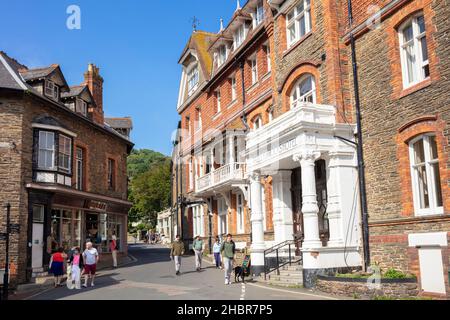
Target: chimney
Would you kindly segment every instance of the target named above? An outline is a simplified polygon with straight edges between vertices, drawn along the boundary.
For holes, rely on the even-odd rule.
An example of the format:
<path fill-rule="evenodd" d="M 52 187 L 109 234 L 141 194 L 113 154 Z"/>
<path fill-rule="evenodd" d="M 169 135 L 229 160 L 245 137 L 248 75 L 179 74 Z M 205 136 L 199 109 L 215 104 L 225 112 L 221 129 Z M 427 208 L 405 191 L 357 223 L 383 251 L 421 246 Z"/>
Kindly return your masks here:
<path fill-rule="evenodd" d="M 87 72 L 84 74 L 85 82 L 89 89 L 94 99 L 96 106 L 89 109 L 89 113 L 90 113 L 94 122 L 99 124 L 103 126 L 104 124 L 103 99 L 103 78 L 100 76 L 98 67 L 91 63 L 89 63 Z"/>

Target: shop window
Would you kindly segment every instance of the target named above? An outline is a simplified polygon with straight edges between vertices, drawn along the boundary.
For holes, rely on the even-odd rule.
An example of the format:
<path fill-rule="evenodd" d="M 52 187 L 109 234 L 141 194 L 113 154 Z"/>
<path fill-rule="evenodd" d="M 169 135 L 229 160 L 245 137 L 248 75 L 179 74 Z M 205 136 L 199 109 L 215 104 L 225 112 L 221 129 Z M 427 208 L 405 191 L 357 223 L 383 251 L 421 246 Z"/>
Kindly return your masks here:
<path fill-rule="evenodd" d="M 75 213 L 71 210 L 57 209 L 53 209 L 51 215 L 51 231 L 58 246 L 63 247 L 66 251 L 70 249 L 75 246 L 81 246 L 81 239 L 79 236 L 81 232 L 80 228 L 81 226 L 79 213 Z"/>
<path fill-rule="evenodd" d="M 429 134 L 425 134 L 411 141 L 409 145 L 410 153 L 410 158 L 414 204 L 416 215 L 422 215 L 443 214 L 443 201 L 439 165 L 438 152 L 436 140 L 436 136 Z"/>

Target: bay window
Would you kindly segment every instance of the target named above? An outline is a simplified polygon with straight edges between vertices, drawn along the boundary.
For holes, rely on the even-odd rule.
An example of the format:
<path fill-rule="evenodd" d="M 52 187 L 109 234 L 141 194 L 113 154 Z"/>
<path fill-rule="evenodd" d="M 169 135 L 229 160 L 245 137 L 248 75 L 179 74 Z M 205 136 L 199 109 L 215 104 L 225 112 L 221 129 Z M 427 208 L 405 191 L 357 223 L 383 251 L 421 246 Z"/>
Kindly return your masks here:
<path fill-rule="evenodd" d="M 55 170 L 55 136 L 54 132 L 43 131 L 39 131 L 38 154 L 38 168 L 46 170 Z"/>
<path fill-rule="evenodd" d="M 311 11 L 310 0 L 301 0 L 300 3 L 287 14 L 286 22 L 288 47 L 291 47 L 294 43 L 298 41 L 306 34 L 311 31 Z"/>
<path fill-rule="evenodd" d="M 405 88 L 413 85 L 425 79 L 430 76 L 429 64 L 424 15 L 418 15 L 405 22 L 399 30 L 400 44 L 403 79 L 403 84 Z"/>
<path fill-rule="evenodd" d="M 66 136 L 60 134 L 59 137 L 59 147 L 58 162 L 59 168 L 63 170 L 63 171 L 70 172 L 71 170 L 72 144 L 72 139 Z"/>
<path fill-rule="evenodd" d="M 425 134 L 411 141 L 409 145 L 410 153 L 410 158 L 414 204 L 416 215 L 443 214 L 443 200 L 440 179 L 440 175 L 436 136 L 429 134 Z"/>

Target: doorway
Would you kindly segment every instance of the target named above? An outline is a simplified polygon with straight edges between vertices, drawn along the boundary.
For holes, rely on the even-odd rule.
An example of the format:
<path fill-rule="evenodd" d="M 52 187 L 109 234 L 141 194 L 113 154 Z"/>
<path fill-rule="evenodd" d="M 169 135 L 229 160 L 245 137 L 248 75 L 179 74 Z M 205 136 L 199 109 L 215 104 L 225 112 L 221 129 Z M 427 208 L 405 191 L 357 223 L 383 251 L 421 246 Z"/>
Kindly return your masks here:
<path fill-rule="evenodd" d="M 42 271 L 43 266 L 44 246 L 44 212 L 45 208 L 41 205 L 33 205 L 32 210 L 33 210 L 32 241 L 32 267 L 33 271 Z"/>
<path fill-rule="evenodd" d="M 293 220 L 293 232 L 294 240 L 300 240 L 296 242 L 296 255 L 299 256 L 300 254 L 301 244 L 304 238 L 303 220 L 302 207 L 302 197 L 301 172 L 301 168 L 297 168 L 293 170 L 291 178 L 291 190 L 292 198 Z"/>

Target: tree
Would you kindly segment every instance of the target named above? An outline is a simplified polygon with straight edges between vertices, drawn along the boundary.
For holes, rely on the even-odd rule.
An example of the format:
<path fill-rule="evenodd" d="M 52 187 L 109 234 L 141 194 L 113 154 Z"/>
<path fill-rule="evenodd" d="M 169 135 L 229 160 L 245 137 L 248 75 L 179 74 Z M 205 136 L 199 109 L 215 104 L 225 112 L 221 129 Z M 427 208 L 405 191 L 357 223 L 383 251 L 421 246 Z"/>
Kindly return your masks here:
<path fill-rule="evenodd" d="M 156 226 L 158 212 L 162 211 L 170 206 L 170 178 L 171 174 L 170 169 L 170 158 L 151 150 L 144 149 L 135 151 L 130 155 L 129 159 L 128 170 L 130 178 L 129 191 L 129 201 L 133 203 L 133 207 L 129 210 L 129 224 L 141 221 L 145 223 L 149 223 L 153 228 Z"/>

